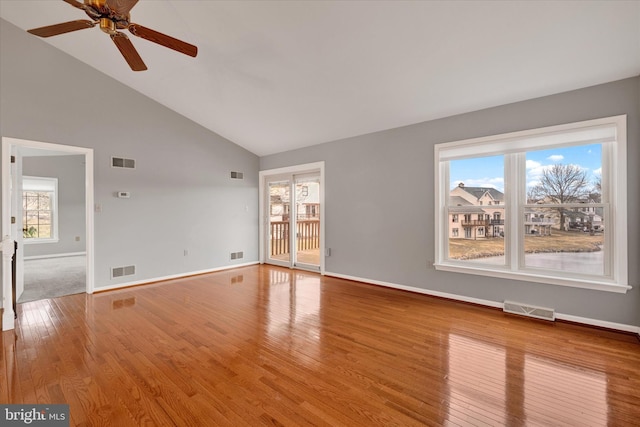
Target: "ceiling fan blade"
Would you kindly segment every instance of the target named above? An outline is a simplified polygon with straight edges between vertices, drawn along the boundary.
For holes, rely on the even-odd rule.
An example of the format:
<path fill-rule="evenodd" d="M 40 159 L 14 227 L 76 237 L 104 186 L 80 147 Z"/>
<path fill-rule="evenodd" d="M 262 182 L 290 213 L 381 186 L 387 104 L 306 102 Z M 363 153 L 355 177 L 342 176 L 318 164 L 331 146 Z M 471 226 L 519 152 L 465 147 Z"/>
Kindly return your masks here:
<path fill-rule="evenodd" d="M 133 7 L 137 4 L 138 0 L 106 0 L 106 3 L 110 10 L 120 15 L 127 15 Z"/>
<path fill-rule="evenodd" d="M 76 0 L 62 0 L 65 2 L 77 8 L 82 9 L 86 9 L 86 5 Z"/>
<path fill-rule="evenodd" d="M 150 41 L 156 43 L 192 57 L 197 57 L 198 48 L 195 46 L 177 39 L 142 26 L 137 24 L 131 23 L 128 28 L 132 34 Z"/>
<path fill-rule="evenodd" d="M 75 31 L 94 27 L 96 25 L 95 22 L 87 20 L 78 20 L 37 28 L 28 30 L 28 32 L 37 36 L 42 37 L 48 37 L 66 33 Z"/>
<path fill-rule="evenodd" d="M 148 69 L 142 59 L 129 39 L 124 33 L 117 32 L 117 33 L 111 35 L 111 38 L 133 71 L 143 71 Z"/>

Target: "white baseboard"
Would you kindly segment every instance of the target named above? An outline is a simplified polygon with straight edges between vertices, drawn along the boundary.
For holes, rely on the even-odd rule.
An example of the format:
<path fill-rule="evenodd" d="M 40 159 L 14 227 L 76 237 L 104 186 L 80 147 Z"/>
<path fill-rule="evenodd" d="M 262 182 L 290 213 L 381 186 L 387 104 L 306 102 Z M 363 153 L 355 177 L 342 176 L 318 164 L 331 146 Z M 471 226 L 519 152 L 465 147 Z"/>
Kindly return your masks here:
<path fill-rule="evenodd" d="M 393 283 L 329 272 L 324 273 L 328 276 L 355 281 L 402 290 L 433 296 L 459 301 L 472 303 L 495 308 L 503 309 L 503 303 L 494 301 L 481 299 L 420 288 L 397 284 Z M 636 333 L 640 336 L 640 326 L 636 326 L 594 319 L 570 315 L 569 314 L 555 313 L 556 319 L 563 320 L 586 325 L 599 327 L 626 332 Z"/>
<path fill-rule="evenodd" d="M 612 322 L 595 319 L 588 318 L 566 314 L 560 313 L 556 313 L 556 319 L 593 326 L 622 331 L 635 333 L 640 336 L 640 327 Z"/>
<path fill-rule="evenodd" d="M 56 258 L 66 257 L 77 256 L 86 256 L 86 252 L 74 252 L 72 253 L 66 253 L 54 254 L 44 255 L 30 256 L 26 256 L 22 259 L 27 260 L 43 259 Z"/>
<path fill-rule="evenodd" d="M 259 264 L 259 262 L 257 261 L 245 263 L 230 265 L 215 268 L 183 273 L 161 277 L 151 278 L 141 280 L 132 282 L 120 283 L 119 284 L 103 286 L 94 288 L 94 293 L 141 285 L 149 284 L 163 281 L 182 278 L 197 275 L 222 271 Z"/>

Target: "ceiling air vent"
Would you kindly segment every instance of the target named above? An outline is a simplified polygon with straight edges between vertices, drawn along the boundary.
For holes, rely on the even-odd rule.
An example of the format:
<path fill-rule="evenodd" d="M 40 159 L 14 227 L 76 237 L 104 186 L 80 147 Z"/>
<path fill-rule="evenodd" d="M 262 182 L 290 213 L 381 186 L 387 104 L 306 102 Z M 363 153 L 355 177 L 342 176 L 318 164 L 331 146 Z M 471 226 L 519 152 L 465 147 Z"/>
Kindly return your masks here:
<path fill-rule="evenodd" d="M 232 179 L 243 179 L 243 174 L 244 173 L 240 172 L 231 171 L 230 175 Z"/>
<path fill-rule="evenodd" d="M 111 273 L 111 279 L 126 276 L 135 275 L 135 265 L 130 265 L 132 266 L 116 267 L 112 268 Z"/>
<path fill-rule="evenodd" d="M 554 309 L 550 308 L 539 307 L 513 302 L 505 301 L 503 307 L 503 311 L 509 313 L 527 316 L 545 320 L 554 321 L 555 319 L 555 314 Z"/>
<path fill-rule="evenodd" d="M 111 163 L 112 167 L 116 168 L 120 168 L 135 169 L 135 160 L 133 159 L 122 158 L 116 157 L 112 157 L 111 159 Z"/>

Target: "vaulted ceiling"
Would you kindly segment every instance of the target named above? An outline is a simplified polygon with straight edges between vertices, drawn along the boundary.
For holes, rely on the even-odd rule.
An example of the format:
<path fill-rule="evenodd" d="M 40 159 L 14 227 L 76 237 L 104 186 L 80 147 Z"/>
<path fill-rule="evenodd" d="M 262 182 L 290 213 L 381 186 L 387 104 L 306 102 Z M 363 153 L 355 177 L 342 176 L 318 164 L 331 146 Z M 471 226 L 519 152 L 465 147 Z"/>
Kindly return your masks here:
<path fill-rule="evenodd" d="M 95 27 L 42 40 L 256 154 L 265 155 L 349 137 L 640 75 L 640 1 L 494 1 L 329 1 L 140 1 L 131 11 L 131 21 L 199 46 L 198 56 L 194 59 L 137 37 L 130 38 L 149 69 L 142 72 L 132 72 L 107 35 Z M 1 0 L 0 17 L 24 29 L 85 18 L 86 14 L 62 1 Z"/>

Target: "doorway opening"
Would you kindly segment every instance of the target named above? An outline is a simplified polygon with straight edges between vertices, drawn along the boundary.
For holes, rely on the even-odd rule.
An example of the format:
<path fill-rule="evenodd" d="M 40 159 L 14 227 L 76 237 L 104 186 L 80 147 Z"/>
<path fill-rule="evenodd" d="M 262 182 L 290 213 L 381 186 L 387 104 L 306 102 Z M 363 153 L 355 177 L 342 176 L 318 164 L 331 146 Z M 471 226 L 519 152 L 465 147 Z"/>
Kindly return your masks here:
<path fill-rule="evenodd" d="M 324 162 L 315 163 L 260 172 L 260 262 L 324 273 L 324 166 Z"/>
<path fill-rule="evenodd" d="M 9 258 L 3 255 L 3 271 L 9 268 L 9 275 L 3 273 L 3 330 L 12 329 L 14 325 L 15 304 L 83 292 L 93 293 L 93 270 L 94 266 L 93 249 L 93 149 L 2 137 L 2 239 L 17 243 L 14 266 L 15 278 L 11 274 L 12 266 Z"/>

